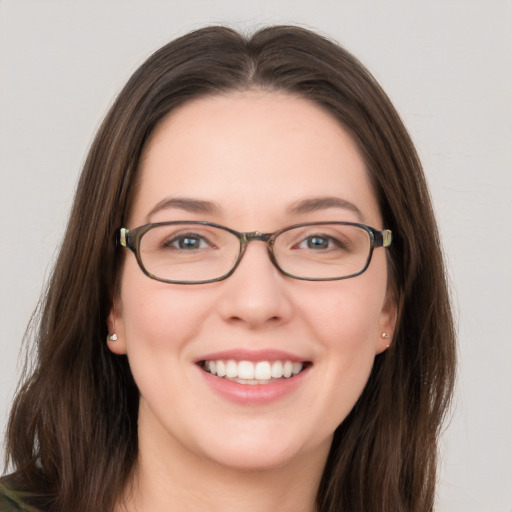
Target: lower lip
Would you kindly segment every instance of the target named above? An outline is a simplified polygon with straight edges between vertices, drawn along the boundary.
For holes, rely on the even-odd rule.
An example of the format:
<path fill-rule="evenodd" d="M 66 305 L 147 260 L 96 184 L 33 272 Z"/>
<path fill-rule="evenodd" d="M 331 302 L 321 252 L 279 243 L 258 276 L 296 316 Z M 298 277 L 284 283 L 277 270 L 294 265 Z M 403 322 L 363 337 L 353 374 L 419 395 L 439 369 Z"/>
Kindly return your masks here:
<path fill-rule="evenodd" d="M 299 374 L 289 378 L 285 378 L 266 384 L 261 384 L 249 385 L 237 383 L 211 374 L 198 367 L 208 386 L 217 394 L 223 398 L 231 402 L 242 405 L 265 405 L 281 399 L 295 391 L 303 381 L 306 374 L 309 372 L 310 365 Z"/>

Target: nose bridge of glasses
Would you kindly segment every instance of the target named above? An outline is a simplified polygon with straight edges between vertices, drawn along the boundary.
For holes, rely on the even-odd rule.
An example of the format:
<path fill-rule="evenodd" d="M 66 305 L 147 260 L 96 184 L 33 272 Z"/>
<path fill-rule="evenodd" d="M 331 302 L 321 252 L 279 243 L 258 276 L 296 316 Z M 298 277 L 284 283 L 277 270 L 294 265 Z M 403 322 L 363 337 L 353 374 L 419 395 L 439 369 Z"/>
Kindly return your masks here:
<path fill-rule="evenodd" d="M 280 270 L 273 253 L 273 248 L 275 237 L 273 233 L 267 233 L 256 231 L 252 232 L 245 232 L 239 233 L 239 238 L 241 242 L 241 249 L 235 268 L 239 265 L 244 255 L 247 248 L 248 243 L 252 241 L 257 241 L 265 243 L 268 255 L 272 264 Z"/>
<path fill-rule="evenodd" d="M 273 254 L 273 248 L 275 237 L 273 233 L 268 233 L 255 231 L 253 232 L 249 232 L 241 233 L 242 237 L 241 241 L 242 243 L 242 253 L 245 252 L 248 243 L 252 241 L 257 241 L 264 242 L 267 246 L 271 259 L 273 259 L 272 252 Z"/>
<path fill-rule="evenodd" d="M 253 232 L 251 232 L 243 233 L 244 237 L 244 241 L 247 243 L 251 241 L 261 241 L 267 243 L 271 240 L 272 236 L 271 234 L 257 231 Z"/>

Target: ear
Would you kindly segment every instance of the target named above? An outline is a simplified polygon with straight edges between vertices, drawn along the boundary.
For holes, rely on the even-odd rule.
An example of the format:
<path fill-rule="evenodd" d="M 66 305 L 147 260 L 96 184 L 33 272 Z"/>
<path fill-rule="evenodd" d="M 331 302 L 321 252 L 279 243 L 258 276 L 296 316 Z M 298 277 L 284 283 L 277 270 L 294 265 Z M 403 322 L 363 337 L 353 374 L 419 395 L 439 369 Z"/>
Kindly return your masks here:
<path fill-rule="evenodd" d="M 378 331 L 376 334 L 377 337 L 375 354 L 378 354 L 388 349 L 392 342 L 396 326 L 398 311 L 397 300 L 396 302 L 395 293 L 388 289 L 383 307 L 380 314 L 378 323 L 379 327 Z"/>
<path fill-rule="evenodd" d="M 126 346 L 126 340 L 123 317 L 122 314 L 122 307 L 119 299 L 114 299 L 112 305 L 107 321 L 108 332 L 107 341 L 108 348 L 114 353 L 120 355 L 124 355 L 127 353 Z M 113 340 L 109 337 L 114 334 L 117 334 L 117 339 Z"/>

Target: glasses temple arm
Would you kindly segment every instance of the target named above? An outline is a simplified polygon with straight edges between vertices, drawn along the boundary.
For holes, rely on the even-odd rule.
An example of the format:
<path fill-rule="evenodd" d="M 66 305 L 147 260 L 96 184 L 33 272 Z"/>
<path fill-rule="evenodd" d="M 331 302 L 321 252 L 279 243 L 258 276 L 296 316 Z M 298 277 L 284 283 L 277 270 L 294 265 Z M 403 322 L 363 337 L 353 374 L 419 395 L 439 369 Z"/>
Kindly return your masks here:
<path fill-rule="evenodd" d="M 386 229 L 381 231 L 375 230 L 373 233 L 375 246 L 381 246 L 385 248 L 390 246 L 392 242 L 393 238 L 392 231 L 388 229 Z"/>

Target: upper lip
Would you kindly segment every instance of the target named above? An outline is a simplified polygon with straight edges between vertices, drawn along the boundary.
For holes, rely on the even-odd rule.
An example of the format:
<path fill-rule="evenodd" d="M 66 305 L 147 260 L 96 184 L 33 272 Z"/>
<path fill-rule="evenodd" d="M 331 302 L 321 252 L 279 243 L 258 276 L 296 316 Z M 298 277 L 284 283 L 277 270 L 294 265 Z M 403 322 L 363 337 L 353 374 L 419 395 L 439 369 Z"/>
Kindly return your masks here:
<path fill-rule="evenodd" d="M 246 361 L 256 362 L 260 361 L 284 361 L 299 362 L 303 363 L 309 361 L 305 358 L 289 352 L 274 349 L 260 350 L 234 349 L 222 351 L 207 354 L 195 360 L 196 364 L 205 361 L 225 360 Z"/>

